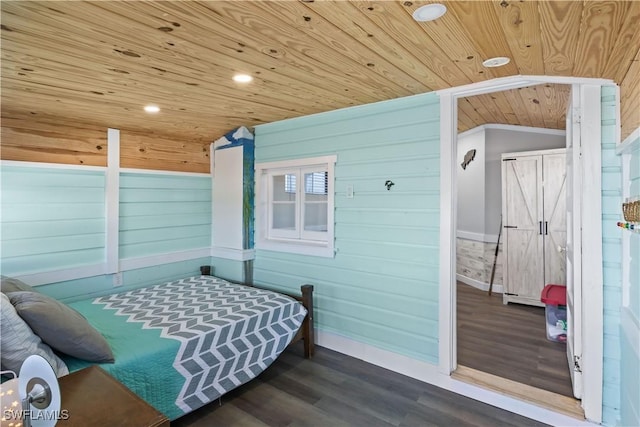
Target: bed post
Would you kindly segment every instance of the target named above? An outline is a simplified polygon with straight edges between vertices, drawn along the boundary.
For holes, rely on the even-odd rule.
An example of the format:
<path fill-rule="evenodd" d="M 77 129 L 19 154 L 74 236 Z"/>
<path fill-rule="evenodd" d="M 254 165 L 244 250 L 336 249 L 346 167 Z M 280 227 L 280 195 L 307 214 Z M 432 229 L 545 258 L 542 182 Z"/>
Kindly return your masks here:
<path fill-rule="evenodd" d="M 301 286 L 302 300 L 303 304 L 307 310 L 308 314 L 303 322 L 302 326 L 304 341 L 304 352 L 305 358 L 309 358 L 313 357 L 315 349 L 314 336 L 314 329 L 313 314 L 314 310 L 313 303 L 313 292 L 314 288 L 313 285 L 306 284 Z"/>

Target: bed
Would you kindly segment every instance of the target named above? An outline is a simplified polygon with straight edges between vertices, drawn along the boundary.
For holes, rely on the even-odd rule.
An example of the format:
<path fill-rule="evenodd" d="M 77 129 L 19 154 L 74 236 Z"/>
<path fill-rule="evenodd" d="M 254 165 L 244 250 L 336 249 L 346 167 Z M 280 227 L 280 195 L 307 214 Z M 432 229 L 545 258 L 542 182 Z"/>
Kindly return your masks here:
<path fill-rule="evenodd" d="M 295 297 L 263 289 L 235 284 L 213 276 L 202 275 L 126 292 L 75 302 L 68 305 L 83 315 L 107 339 L 115 358 L 115 363 L 104 363 L 100 366 L 169 418 L 173 420 L 214 400 L 236 387 L 253 379 L 269 366 L 290 343 L 303 339 L 305 357 L 313 356 L 313 333 L 311 315 L 313 311 L 312 285 L 301 286 L 301 296 Z M 94 363 L 66 356 L 62 357 L 71 373 Z"/>

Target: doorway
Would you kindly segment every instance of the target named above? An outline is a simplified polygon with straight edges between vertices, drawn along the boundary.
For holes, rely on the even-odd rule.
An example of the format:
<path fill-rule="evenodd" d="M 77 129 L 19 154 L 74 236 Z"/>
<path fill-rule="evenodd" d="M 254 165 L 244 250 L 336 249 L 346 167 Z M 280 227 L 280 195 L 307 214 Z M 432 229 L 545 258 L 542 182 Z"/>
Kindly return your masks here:
<path fill-rule="evenodd" d="M 439 92 L 441 103 L 441 234 L 440 242 L 441 252 L 440 322 L 439 327 L 440 371 L 450 375 L 457 367 L 457 301 L 455 276 L 456 236 L 456 203 L 457 185 L 455 176 L 457 127 L 457 102 L 459 98 L 546 83 L 572 84 L 572 92 L 578 91 L 583 95 L 575 111 L 581 117 L 580 126 L 584 136 L 578 158 L 582 170 L 600 170 L 600 102 L 599 95 L 601 85 L 612 85 L 611 81 L 599 79 L 559 78 L 540 76 L 515 76 L 446 90 Z M 589 356 L 580 367 L 584 374 L 583 390 L 588 390 L 582 401 L 586 418 L 596 422 L 602 419 L 602 320 L 601 283 L 602 272 L 601 253 L 582 253 L 581 258 L 584 266 L 583 273 L 589 270 L 593 276 L 584 275 L 583 287 L 585 291 L 580 302 L 585 311 L 597 314 L 584 319 L 583 331 L 593 328 L 588 334 L 580 333 L 584 339 L 584 350 Z M 581 210 L 579 214 L 582 221 L 596 227 L 577 237 L 585 245 L 587 241 L 596 246 L 601 245 L 601 226 L 598 222 L 601 214 L 599 201 L 595 209 Z M 599 198 L 601 185 L 598 174 L 591 174 L 597 176 L 594 181 L 575 189 L 584 205 L 593 207 L 587 203 Z"/>

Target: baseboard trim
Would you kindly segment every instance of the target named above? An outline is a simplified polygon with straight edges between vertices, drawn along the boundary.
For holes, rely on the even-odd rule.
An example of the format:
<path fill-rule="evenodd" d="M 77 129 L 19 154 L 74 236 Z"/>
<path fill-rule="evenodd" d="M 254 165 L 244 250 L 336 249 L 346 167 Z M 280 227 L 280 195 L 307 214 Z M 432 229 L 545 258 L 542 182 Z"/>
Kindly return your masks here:
<path fill-rule="evenodd" d="M 439 372 L 437 365 L 415 359 L 385 350 L 332 333 L 324 331 L 316 331 L 316 341 L 318 345 L 413 378 L 439 387 L 507 411 L 551 425 L 562 426 L 598 426 L 587 421 L 582 421 L 557 412 L 462 381 L 455 379 L 448 375 Z"/>
<path fill-rule="evenodd" d="M 460 274 L 456 274 L 456 280 L 471 286 L 477 289 L 483 290 L 484 291 L 488 291 L 489 287 L 489 284 L 470 278 Z M 503 294 L 503 286 L 498 284 L 494 284 L 492 289 L 492 293 L 496 293 Z"/>

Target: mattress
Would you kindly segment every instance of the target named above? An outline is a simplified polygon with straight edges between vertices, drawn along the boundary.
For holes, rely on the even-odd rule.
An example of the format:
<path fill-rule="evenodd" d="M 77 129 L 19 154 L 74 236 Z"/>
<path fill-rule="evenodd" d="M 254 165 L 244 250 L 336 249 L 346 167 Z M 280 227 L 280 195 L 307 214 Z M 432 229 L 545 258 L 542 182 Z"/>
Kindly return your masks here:
<path fill-rule="evenodd" d="M 271 364 L 292 340 L 304 319 L 306 311 L 302 304 L 287 296 L 266 290 L 234 284 L 212 276 L 198 276 L 159 285 L 68 304 L 86 317 L 93 326 L 103 334 L 111 346 L 116 360 L 114 364 L 101 364 L 100 366 L 169 418 L 174 419 L 196 409 L 254 378 Z M 70 371 L 79 370 L 91 363 L 71 358 L 65 358 Z"/>

